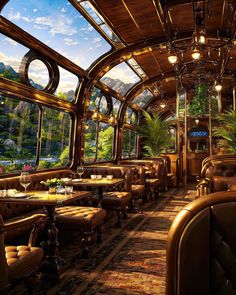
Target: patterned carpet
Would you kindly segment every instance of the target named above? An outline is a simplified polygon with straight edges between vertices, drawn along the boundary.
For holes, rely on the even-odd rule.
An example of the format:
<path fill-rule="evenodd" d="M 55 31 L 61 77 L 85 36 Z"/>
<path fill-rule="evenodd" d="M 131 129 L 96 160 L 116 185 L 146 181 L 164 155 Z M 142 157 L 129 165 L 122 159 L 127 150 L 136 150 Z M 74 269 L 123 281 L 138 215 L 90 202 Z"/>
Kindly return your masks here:
<path fill-rule="evenodd" d="M 61 247 L 59 254 L 66 260 L 68 267 L 61 275 L 61 283 L 40 294 L 57 295 L 69 295 L 73 294 L 94 295 L 104 294 L 111 295 L 133 294 L 152 295 L 156 294 L 160 295 L 165 294 L 165 278 L 166 242 L 168 230 L 173 219 L 178 212 L 188 203 L 196 197 L 196 192 L 192 186 L 186 189 L 172 189 L 165 193 L 162 193 L 160 199 L 145 204 L 142 208 L 142 212 L 134 214 L 129 214 L 129 218 L 124 223 L 122 229 L 118 229 L 113 227 L 106 227 L 104 231 L 104 242 L 99 245 L 94 245 L 92 255 L 90 259 L 83 259 L 79 258 L 81 248 L 79 239 L 74 238 L 65 247 Z M 22 285 L 13 289 L 9 294 L 19 295 L 26 294 L 25 289 Z"/>

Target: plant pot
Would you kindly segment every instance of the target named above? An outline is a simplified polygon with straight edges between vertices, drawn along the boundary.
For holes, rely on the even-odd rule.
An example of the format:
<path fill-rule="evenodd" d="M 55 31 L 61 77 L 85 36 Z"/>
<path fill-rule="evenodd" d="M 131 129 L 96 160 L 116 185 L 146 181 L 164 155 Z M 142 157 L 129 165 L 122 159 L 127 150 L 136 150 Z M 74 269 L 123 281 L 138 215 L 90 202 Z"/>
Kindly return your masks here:
<path fill-rule="evenodd" d="M 56 193 L 56 187 L 49 187 L 49 191 L 47 191 L 51 194 Z"/>

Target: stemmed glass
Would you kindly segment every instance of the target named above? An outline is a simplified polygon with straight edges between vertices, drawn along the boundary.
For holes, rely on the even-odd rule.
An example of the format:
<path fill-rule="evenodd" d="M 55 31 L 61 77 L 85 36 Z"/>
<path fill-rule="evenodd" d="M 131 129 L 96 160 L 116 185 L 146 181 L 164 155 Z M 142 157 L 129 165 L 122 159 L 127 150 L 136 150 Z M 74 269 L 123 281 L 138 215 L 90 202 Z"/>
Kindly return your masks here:
<path fill-rule="evenodd" d="M 84 169 L 83 166 L 78 166 L 77 169 L 77 173 L 79 176 L 80 181 L 82 178 L 82 174 L 84 173 Z"/>
<path fill-rule="evenodd" d="M 25 195 L 27 191 L 27 187 L 31 184 L 31 174 L 30 176 L 29 172 L 22 172 L 20 176 L 20 177 L 19 181 L 21 185 L 25 188 Z"/>

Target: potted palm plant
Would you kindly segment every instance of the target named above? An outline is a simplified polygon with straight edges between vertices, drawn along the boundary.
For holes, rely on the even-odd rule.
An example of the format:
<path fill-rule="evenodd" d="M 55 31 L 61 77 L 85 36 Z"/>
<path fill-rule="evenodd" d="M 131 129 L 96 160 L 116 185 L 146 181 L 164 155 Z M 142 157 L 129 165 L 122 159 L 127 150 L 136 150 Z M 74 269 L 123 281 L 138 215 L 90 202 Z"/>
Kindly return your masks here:
<path fill-rule="evenodd" d="M 217 127 L 213 128 L 213 135 L 221 138 L 219 142 L 218 146 L 223 149 L 225 153 L 231 153 L 235 154 L 236 152 L 236 112 L 233 110 L 228 110 L 227 112 L 217 115 L 216 119 L 217 119 L 218 123 Z"/>
<path fill-rule="evenodd" d="M 170 137 L 168 131 L 170 124 L 171 123 L 167 121 L 162 119 L 159 113 L 152 113 L 151 116 L 148 112 L 143 112 L 144 117 L 144 121 L 142 125 L 137 129 L 139 133 L 143 139 L 144 145 L 143 147 L 147 154 L 147 156 L 156 157 L 160 155 L 162 151 L 170 145 Z"/>

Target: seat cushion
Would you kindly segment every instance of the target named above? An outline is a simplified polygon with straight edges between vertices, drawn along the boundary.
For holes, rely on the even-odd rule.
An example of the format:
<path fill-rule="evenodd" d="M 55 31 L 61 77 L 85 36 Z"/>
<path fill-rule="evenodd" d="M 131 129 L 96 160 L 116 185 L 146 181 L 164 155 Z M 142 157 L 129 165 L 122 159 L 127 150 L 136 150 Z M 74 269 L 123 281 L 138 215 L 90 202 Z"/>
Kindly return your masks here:
<path fill-rule="evenodd" d="M 37 267 L 41 261 L 43 257 L 43 251 L 42 249 L 37 247 L 19 246 L 5 246 L 5 251 L 7 262 L 9 269 L 9 278 L 10 282 L 12 282 L 20 279 L 35 271 Z"/>
<path fill-rule="evenodd" d="M 133 198 L 137 197 L 141 197 L 144 191 L 145 187 L 144 185 L 132 185 L 131 189 L 132 191 L 132 196 Z"/>
<path fill-rule="evenodd" d="M 103 193 L 102 207 L 109 210 L 117 210 L 124 209 L 129 205 L 131 198 L 131 193 L 129 192 L 121 192 L 116 191 L 112 192 L 107 192 Z M 92 197 L 92 200 L 96 202 L 98 202 L 98 198 L 96 197 Z"/>
<path fill-rule="evenodd" d="M 104 209 L 91 207 L 75 206 L 64 206 L 62 207 L 56 208 L 56 221 L 58 225 L 64 228 L 65 228 L 81 230 L 82 231 L 87 230 L 91 231 L 92 230 L 103 223 L 106 215 L 106 211 Z"/>
<path fill-rule="evenodd" d="M 146 179 L 145 182 L 148 187 L 156 187 L 160 184 L 160 180 L 155 178 L 149 178 L 151 179 Z"/>

